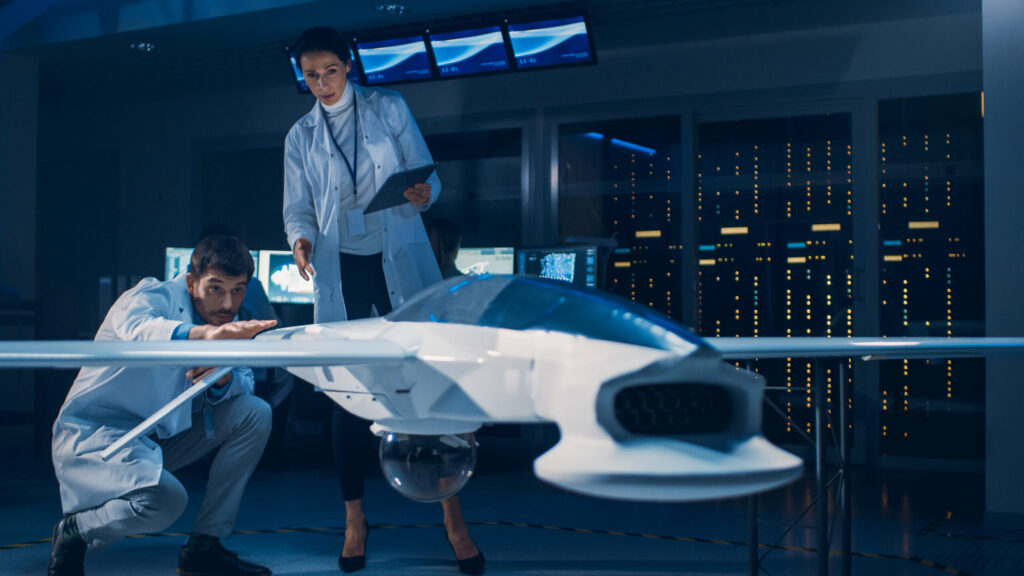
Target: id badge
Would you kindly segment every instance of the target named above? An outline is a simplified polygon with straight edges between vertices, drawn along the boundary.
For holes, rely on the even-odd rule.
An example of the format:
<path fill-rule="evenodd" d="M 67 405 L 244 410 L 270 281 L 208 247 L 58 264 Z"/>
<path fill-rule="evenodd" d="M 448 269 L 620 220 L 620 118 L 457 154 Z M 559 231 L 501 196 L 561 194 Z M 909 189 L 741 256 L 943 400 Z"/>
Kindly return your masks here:
<path fill-rule="evenodd" d="M 347 220 L 350 236 L 360 236 L 366 233 L 365 217 L 361 208 L 351 209 L 347 211 Z"/>

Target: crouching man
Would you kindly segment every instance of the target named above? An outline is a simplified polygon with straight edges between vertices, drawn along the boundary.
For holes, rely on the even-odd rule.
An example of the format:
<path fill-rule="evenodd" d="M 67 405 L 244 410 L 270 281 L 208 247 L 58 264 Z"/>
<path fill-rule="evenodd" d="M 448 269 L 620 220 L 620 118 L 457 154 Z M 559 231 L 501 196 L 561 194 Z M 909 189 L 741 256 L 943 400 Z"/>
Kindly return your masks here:
<path fill-rule="evenodd" d="M 183 406 L 160 422 L 150 436 L 137 438 L 104 462 L 100 452 L 214 369 L 208 368 L 130 367 L 86 367 L 79 372 L 53 427 L 52 455 L 65 516 L 55 526 L 48 575 L 83 575 L 86 549 L 103 547 L 131 534 L 163 531 L 184 512 L 188 498 L 185 489 L 172 472 L 214 452 L 206 493 L 188 542 L 180 551 L 177 573 L 185 576 L 270 575 L 271 570 L 245 561 L 223 547 L 219 541 L 231 533 L 246 485 L 259 460 L 271 430 L 271 411 L 266 402 L 254 396 L 252 370 L 238 367 L 194 400 L 192 407 Z M 112 306 L 94 339 L 120 341 L 191 339 L 247 339 L 275 324 L 275 320 L 234 322 L 255 267 L 244 243 L 231 236 L 211 236 L 200 242 L 192 253 L 190 271 L 164 283 L 149 277 L 124 294 Z"/>

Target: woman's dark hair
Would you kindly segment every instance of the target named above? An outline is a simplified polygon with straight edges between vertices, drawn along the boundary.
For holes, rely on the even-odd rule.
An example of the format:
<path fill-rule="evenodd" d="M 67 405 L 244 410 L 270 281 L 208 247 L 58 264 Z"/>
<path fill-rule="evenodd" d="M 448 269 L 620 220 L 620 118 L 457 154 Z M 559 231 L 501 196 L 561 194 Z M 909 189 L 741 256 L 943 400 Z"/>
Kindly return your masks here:
<path fill-rule="evenodd" d="M 296 62 L 301 63 L 301 58 L 304 53 L 318 51 L 328 51 L 334 53 L 342 63 L 349 63 L 351 59 L 351 54 L 348 43 L 338 31 L 329 27 L 314 27 L 304 31 L 291 49 Z"/>
<path fill-rule="evenodd" d="M 207 272 L 216 269 L 230 276 L 239 276 L 245 274 L 247 278 L 251 280 L 255 269 L 252 257 L 246 245 L 234 236 L 213 235 L 206 237 L 199 242 L 193 251 L 190 262 L 190 273 L 197 279 Z"/>

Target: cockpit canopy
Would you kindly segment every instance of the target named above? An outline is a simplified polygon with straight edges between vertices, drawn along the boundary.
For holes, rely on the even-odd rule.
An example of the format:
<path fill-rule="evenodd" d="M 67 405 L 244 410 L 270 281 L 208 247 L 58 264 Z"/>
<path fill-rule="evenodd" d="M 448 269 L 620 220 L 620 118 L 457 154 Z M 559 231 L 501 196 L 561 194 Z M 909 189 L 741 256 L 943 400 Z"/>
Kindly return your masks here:
<path fill-rule="evenodd" d="M 579 290 L 566 283 L 532 277 L 501 275 L 458 276 L 432 286 L 386 316 L 390 321 L 455 323 L 518 330 L 547 330 L 577 334 L 591 338 L 678 352 L 689 353 L 694 347 L 707 347 L 700 338 L 679 324 L 647 308 L 624 299 L 603 293 Z"/>

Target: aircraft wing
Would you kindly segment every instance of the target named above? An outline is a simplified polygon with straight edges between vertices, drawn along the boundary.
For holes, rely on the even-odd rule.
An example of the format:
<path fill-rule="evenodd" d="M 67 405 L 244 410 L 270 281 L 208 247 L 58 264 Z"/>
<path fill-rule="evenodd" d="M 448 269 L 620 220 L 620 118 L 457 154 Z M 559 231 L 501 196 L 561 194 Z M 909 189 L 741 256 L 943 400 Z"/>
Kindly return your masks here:
<path fill-rule="evenodd" d="M 0 368 L 24 368 L 28 367 L 73 368 L 84 366 L 163 366 L 172 367 L 221 366 L 199 383 L 189 387 L 170 402 L 104 450 L 100 456 L 106 461 L 130 441 L 154 429 L 157 423 L 180 406 L 187 403 L 214 383 L 234 366 L 278 367 L 371 364 L 384 364 L 404 361 L 412 354 L 394 341 L 377 340 L 292 341 L 253 341 L 249 340 L 129 342 L 117 341 L 38 341 L 0 342 Z"/>
<path fill-rule="evenodd" d="M 843 338 L 805 337 L 790 338 L 778 337 L 713 337 L 704 339 L 727 360 L 797 357 L 801 358 L 856 357 L 867 359 L 935 358 L 978 357 L 999 354 L 1024 354 L 1024 337 L 996 337 L 948 338 L 935 337 L 915 338 L 871 338 L 865 337 Z"/>
<path fill-rule="evenodd" d="M 285 340 L 267 341 L 235 340 L 130 341 L 34 341 L 0 342 L 0 368 L 75 368 L 83 366 L 175 366 L 179 367 L 212 366 L 283 367 L 365 364 L 382 364 L 402 361 L 415 355 L 391 340 L 376 339 L 372 340 L 294 341 Z"/>

